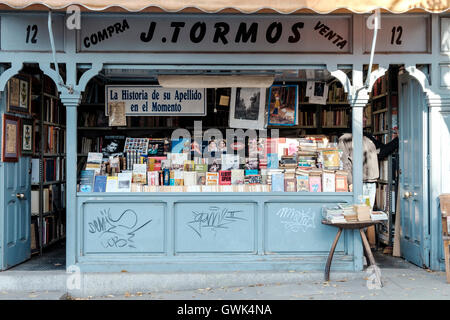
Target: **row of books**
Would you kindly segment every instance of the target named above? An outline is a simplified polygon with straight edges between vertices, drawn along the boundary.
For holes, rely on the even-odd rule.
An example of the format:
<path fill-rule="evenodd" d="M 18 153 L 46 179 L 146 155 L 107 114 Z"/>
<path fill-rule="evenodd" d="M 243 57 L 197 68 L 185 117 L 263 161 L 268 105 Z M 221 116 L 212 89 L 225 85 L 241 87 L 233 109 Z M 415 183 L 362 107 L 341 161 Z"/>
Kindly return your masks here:
<path fill-rule="evenodd" d="M 301 126 L 306 126 L 317 127 L 316 111 L 300 111 L 298 115 L 298 124 Z"/>
<path fill-rule="evenodd" d="M 65 180 L 65 158 L 57 157 L 53 158 L 43 158 L 43 182 L 51 182 L 56 181 Z M 40 182 L 40 168 L 41 158 L 32 158 L 31 169 L 32 169 L 31 174 L 31 181 L 34 185 Z"/>
<path fill-rule="evenodd" d="M 383 160 L 379 161 L 379 179 L 382 180 L 387 181 L 389 176 L 389 171 L 388 160 Z"/>
<path fill-rule="evenodd" d="M 80 151 L 83 155 L 84 154 L 91 152 L 102 152 L 103 148 L 103 138 L 102 136 L 98 136 L 94 138 L 82 137 L 81 140 L 81 144 Z"/>
<path fill-rule="evenodd" d="M 342 86 L 339 86 L 335 83 L 334 83 L 329 87 L 328 92 L 328 97 L 327 101 L 328 103 L 339 102 L 348 102 L 347 95 L 347 94 Z"/>
<path fill-rule="evenodd" d="M 58 223 L 58 217 L 54 216 L 48 216 L 43 218 L 43 224 L 41 230 L 42 241 L 42 245 L 45 246 L 49 244 L 53 241 L 61 238 L 65 233 L 64 225 Z M 37 221 L 38 225 L 40 224 L 39 218 Z"/>
<path fill-rule="evenodd" d="M 62 209 L 66 208 L 66 199 L 65 184 L 59 184 L 57 185 L 51 185 L 43 188 L 43 213 L 55 212 Z M 31 190 L 31 215 L 39 215 L 39 205 L 40 201 L 39 194 L 39 190 Z"/>
<path fill-rule="evenodd" d="M 364 205 L 355 205 L 344 203 L 340 203 L 335 206 L 330 208 L 324 207 L 322 211 L 322 217 L 326 220 L 332 223 L 344 223 L 358 221 L 362 221 L 373 220 L 371 221 L 387 220 L 388 218 L 387 214 L 382 211 L 374 211 L 370 209 L 370 206 Z"/>
<path fill-rule="evenodd" d="M 44 96 L 43 117 L 43 121 L 59 124 L 65 123 L 66 116 L 65 115 L 65 109 L 58 100 L 53 98 Z"/>
<path fill-rule="evenodd" d="M 389 185 L 385 184 L 377 184 L 376 193 L 375 204 L 374 206 L 379 209 L 379 210 L 388 212 L 390 211 L 389 194 L 390 192 Z"/>
<path fill-rule="evenodd" d="M 373 129 L 375 132 L 379 132 L 383 131 L 388 130 L 389 125 L 388 124 L 388 114 L 385 112 L 381 112 L 383 113 L 378 113 L 374 115 L 374 122 Z"/>
<path fill-rule="evenodd" d="M 94 170 L 83 170 L 80 177 L 79 192 L 131 192 L 132 184 L 138 184 L 150 186 L 219 186 L 246 185 L 268 185 L 266 191 L 277 192 L 348 192 L 347 173 L 342 171 L 320 170 L 313 170 L 309 171 L 301 170 L 295 170 L 291 172 L 281 169 L 273 170 L 269 169 L 260 171 L 264 174 L 260 174 L 258 170 L 244 170 L 240 169 L 228 170 L 221 170 L 218 172 L 205 172 L 174 170 L 150 171 L 146 171 L 146 166 L 141 164 L 135 164 L 133 171 L 125 171 L 112 176 L 100 175 L 96 175 Z"/>
<path fill-rule="evenodd" d="M 342 109 L 338 110 L 322 110 L 321 115 L 321 126 L 323 127 L 344 126 L 348 126 L 349 117 L 348 110 Z"/>

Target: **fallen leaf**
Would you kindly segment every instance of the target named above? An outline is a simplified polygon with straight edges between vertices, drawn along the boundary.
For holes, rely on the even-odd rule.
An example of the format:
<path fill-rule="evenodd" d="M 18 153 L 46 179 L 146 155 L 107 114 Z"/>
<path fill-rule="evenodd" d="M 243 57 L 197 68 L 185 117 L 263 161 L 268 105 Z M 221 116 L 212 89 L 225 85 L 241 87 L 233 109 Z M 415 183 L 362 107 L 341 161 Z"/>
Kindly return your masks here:
<path fill-rule="evenodd" d="M 121 270 L 122 273 L 127 273 L 129 271 L 125 270 Z"/>
<path fill-rule="evenodd" d="M 54 266 L 61 266 L 63 264 L 59 263 L 55 263 Z"/>
<path fill-rule="evenodd" d="M 242 288 L 236 288 L 231 291 L 235 292 L 242 291 Z"/>
<path fill-rule="evenodd" d="M 141 292 L 137 292 L 136 294 L 137 296 L 141 296 L 144 294 Z"/>
<path fill-rule="evenodd" d="M 30 294 L 29 297 L 32 298 L 36 298 L 37 296 L 38 295 Z"/>
<path fill-rule="evenodd" d="M 287 271 L 290 273 L 294 273 L 296 271 L 292 270 Z"/>
<path fill-rule="evenodd" d="M 409 278 L 409 280 L 414 280 L 412 281 L 416 280 L 413 278 Z"/>
<path fill-rule="evenodd" d="M 113 295 L 107 295 L 107 297 L 112 298 L 115 296 Z"/>
<path fill-rule="evenodd" d="M 126 292 L 124 296 L 126 297 L 130 297 L 131 296 L 129 292 Z"/>
<path fill-rule="evenodd" d="M 336 280 L 336 282 L 347 282 L 347 279 L 342 279 L 340 280 Z"/>

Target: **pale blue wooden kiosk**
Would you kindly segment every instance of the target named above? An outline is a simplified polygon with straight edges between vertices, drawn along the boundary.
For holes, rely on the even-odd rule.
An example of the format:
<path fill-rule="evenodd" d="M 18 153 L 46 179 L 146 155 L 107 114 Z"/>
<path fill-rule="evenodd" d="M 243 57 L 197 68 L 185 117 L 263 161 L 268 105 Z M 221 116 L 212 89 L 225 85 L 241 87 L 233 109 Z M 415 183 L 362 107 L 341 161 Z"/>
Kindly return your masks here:
<path fill-rule="evenodd" d="M 66 106 L 67 158 L 67 267 L 76 266 L 83 272 L 119 272 L 125 270 L 131 272 L 283 270 L 323 270 L 330 247 L 336 232 L 335 228 L 321 224 L 322 208 L 340 203 L 356 203 L 362 194 L 362 129 L 363 108 L 368 100 L 368 94 L 374 81 L 385 73 L 390 63 L 404 63 L 407 71 L 418 79 L 430 98 L 443 93 L 440 88 L 432 90 L 424 74 L 416 68 L 416 63 L 428 63 L 437 69 L 439 60 L 449 63 L 448 56 L 437 58 L 427 52 L 405 55 L 396 52 L 376 54 L 375 61 L 380 68 L 371 75 L 369 88 L 364 87 L 362 68 L 369 60 L 363 43 L 365 16 L 353 14 L 343 15 L 272 15 L 132 14 L 82 13 L 81 30 L 70 30 L 65 27 L 65 14 L 57 11 L 51 15 L 57 62 L 65 65 L 67 77 L 63 81 L 51 66 L 54 62 L 48 28 L 48 14 L 40 12 L 1 12 L 1 43 L 0 60 L 5 66 L 0 76 L 0 90 L 4 90 L 7 80 L 20 71 L 24 63 L 35 63 L 58 84 L 62 103 Z M 77 107 L 88 82 L 102 70 L 108 68 L 182 71 L 221 70 L 281 70 L 326 69 L 344 85 L 352 108 L 352 130 L 354 138 L 353 192 L 339 193 L 104 193 L 77 193 Z M 188 25 L 198 21 L 216 22 L 218 18 L 230 22 L 259 20 L 261 26 L 277 21 L 289 24 L 296 19 L 311 25 L 319 20 L 340 25 L 341 31 L 347 31 L 348 49 L 330 48 L 330 44 L 313 43 L 314 37 L 309 29 L 302 34 L 314 48 L 310 50 L 289 47 L 285 42 L 281 44 L 282 49 L 268 46 L 256 47 L 236 45 L 224 50 L 207 43 L 197 51 L 182 33 L 178 44 L 165 48 L 163 41 L 152 47 L 138 39 L 147 30 L 149 21 L 185 21 Z M 336 270 L 354 271 L 363 269 L 363 251 L 359 233 L 346 230 L 337 246 L 332 268 Z M 224 227 L 205 223 L 194 212 L 209 216 L 221 211 L 230 220 Z M 435 15 L 400 16 L 404 21 L 426 18 L 438 34 L 440 16 Z M 36 43 L 24 41 L 28 26 L 37 26 Z M 124 219 L 117 221 L 105 221 L 107 212 L 118 214 Z M 121 32 L 108 33 L 108 26 L 122 23 Z M 340 70 L 349 66 L 353 71 L 352 81 Z M 3 164 L 1 172 L 4 177 L 14 164 Z M 114 233 L 103 233 L 106 223 L 114 226 Z M 384 24 L 392 23 L 397 17 L 388 16 Z M 0 186 L 2 197 L 6 194 L 4 187 Z M 128 28 L 123 26 L 123 20 L 127 21 Z"/>

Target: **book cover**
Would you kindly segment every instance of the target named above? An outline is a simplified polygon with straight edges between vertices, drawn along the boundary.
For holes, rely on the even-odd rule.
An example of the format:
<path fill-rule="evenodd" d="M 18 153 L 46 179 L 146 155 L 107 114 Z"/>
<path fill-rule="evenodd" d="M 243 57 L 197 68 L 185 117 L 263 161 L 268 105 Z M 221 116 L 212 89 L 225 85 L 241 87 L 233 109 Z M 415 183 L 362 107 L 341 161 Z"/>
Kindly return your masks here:
<path fill-rule="evenodd" d="M 108 176 L 107 179 L 106 188 L 106 192 L 117 192 L 118 190 L 118 177 L 116 176 Z"/>
<path fill-rule="evenodd" d="M 97 175 L 99 176 L 95 176 L 94 188 L 94 192 L 105 192 L 106 190 L 107 176 Z"/>
<path fill-rule="evenodd" d="M 221 162 L 218 158 L 212 160 L 212 163 L 208 163 L 208 172 L 217 172 L 221 170 L 221 166 L 220 162 Z"/>
<path fill-rule="evenodd" d="M 186 160 L 185 162 L 184 160 L 183 170 L 186 171 L 194 171 L 195 165 L 194 160 Z"/>
<path fill-rule="evenodd" d="M 186 153 L 170 153 L 170 163 L 171 169 L 176 170 L 183 170 L 184 166 L 184 162 L 188 160 L 188 154 Z"/>
<path fill-rule="evenodd" d="M 257 158 L 246 158 L 245 160 L 245 164 L 244 168 L 247 170 L 257 170 L 259 167 L 259 163 Z"/>
<path fill-rule="evenodd" d="M 157 157 L 151 156 L 153 157 L 148 157 L 147 162 L 149 172 L 150 171 L 158 171 L 162 169 L 162 163 L 163 161 L 167 161 L 167 157 L 163 156 L 161 157 Z"/>
<path fill-rule="evenodd" d="M 206 185 L 206 172 L 197 172 L 197 185 Z"/>
<path fill-rule="evenodd" d="M 240 162 L 239 155 L 229 154 L 222 154 L 221 157 L 221 168 L 222 170 L 226 170 L 239 169 Z"/>
<path fill-rule="evenodd" d="M 322 176 L 322 186 L 323 192 L 335 192 L 335 186 L 336 184 L 335 180 L 335 176 L 334 172 L 328 172 L 324 170 Z"/>
<path fill-rule="evenodd" d="M 145 164 L 134 164 L 133 166 L 132 177 L 132 181 L 133 183 L 137 183 L 146 184 L 147 172 L 147 165 Z"/>
<path fill-rule="evenodd" d="M 93 170 L 82 170 L 80 176 L 80 192 L 93 192 L 93 190 L 95 171 Z"/>
<path fill-rule="evenodd" d="M 148 171 L 147 174 L 147 184 L 153 186 L 155 186 L 160 185 L 159 181 L 160 173 L 157 171 Z"/>
<path fill-rule="evenodd" d="M 312 192 L 321 192 L 321 179 L 320 175 L 310 175 L 309 178 L 309 191 Z"/>
<path fill-rule="evenodd" d="M 344 173 L 336 172 L 336 181 L 335 192 L 348 192 L 348 187 L 347 174 L 345 171 Z M 379 200 L 379 197 L 378 198 Z"/>
<path fill-rule="evenodd" d="M 271 182 L 271 191 L 274 192 L 284 192 L 284 174 L 282 173 L 274 173 L 276 174 L 272 174 Z"/>
<path fill-rule="evenodd" d="M 218 172 L 207 172 L 206 175 L 206 185 L 218 185 L 219 177 Z"/>
<path fill-rule="evenodd" d="M 249 175 L 245 177 L 246 180 L 246 184 L 250 185 L 254 185 L 261 184 L 262 179 L 261 176 L 262 175 L 256 174 L 254 175 Z"/>
<path fill-rule="evenodd" d="M 184 184 L 184 171 L 179 170 L 175 170 L 174 172 L 173 170 L 174 176 L 174 185 L 177 186 L 183 186 Z"/>
<path fill-rule="evenodd" d="M 208 165 L 206 164 L 195 164 L 194 169 L 195 171 L 200 172 L 207 172 L 208 170 Z"/>
<path fill-rule="evenodd" d="M 220 170 L 219 173 L 219 185 L 231 185 L 231 170 Z"/>
<path fill-rule="evenodd" d="M 254 175 L 258 175 L 259 173 L 258 169 L 252 169 L 250 170 L 245 170 L 245 176 Z"/>
<path fill-rule="evenodd" d="M 122 172 L 118 174 L 118 192 L 131 192 L 132 172 Z"/>
<path fill-rule="evenodd" d="M 271 154 L 267 154 L 267 168 L 271 169 L 275 169 L 279 168 L 279 166 L 278 153 L 269 153 Z"/>
<path fill-rule="evenodd" d="M 290 178 L 292 179 L 285 179 L 285 192 L 297 192 L 296 183 L 296 179 L 294 178 Z"/>
<path fill-rule="evenodd" d="M 171 147 L 172 145 L 171 152 L 174 153 L 189 153 L 191 148 L 190 139 L 174 139 L 176 140 L 172 140 L 172 142 Z"/>
<path fill-rule="evenodd" d="M 184 184 L 185 186 L 189 186 L 196 185 L 197 183 L 197 172 L 193 171 L 184 171 L 183 174 Z"/>
<path fill-rule="evenodd" d="M 231 184 L 235 185 L 240 184 L 244 184 L 245 179 L 244 170 L 242 169 L 234 169 L 232 170 L 231 171 Z"/>
<path fill-rule="evenodd" d="M 297 177 L 296 175 L 297 183 L 297 192 L 308 192 L 309 190 L 309 179 L 308 175 L 298 175 Z"/>

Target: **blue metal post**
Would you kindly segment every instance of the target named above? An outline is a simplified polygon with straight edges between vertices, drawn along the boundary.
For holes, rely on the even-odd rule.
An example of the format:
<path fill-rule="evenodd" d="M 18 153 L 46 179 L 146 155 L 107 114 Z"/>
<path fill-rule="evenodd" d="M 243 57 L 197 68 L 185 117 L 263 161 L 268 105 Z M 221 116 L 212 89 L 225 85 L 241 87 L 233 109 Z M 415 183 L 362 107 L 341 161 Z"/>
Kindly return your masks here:
<path fill-rule="evenodd" d="M 77 106 L 79 105 L 81 94 L 75 94 L 71 95 L 66 93 L 61 95 L 61 100 L 66 108 L 66 267 L 68 267 L 75 264 L 76 262 L 76 209 L 77 163 Z"/>

